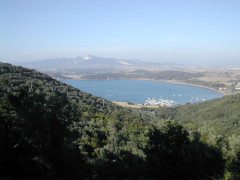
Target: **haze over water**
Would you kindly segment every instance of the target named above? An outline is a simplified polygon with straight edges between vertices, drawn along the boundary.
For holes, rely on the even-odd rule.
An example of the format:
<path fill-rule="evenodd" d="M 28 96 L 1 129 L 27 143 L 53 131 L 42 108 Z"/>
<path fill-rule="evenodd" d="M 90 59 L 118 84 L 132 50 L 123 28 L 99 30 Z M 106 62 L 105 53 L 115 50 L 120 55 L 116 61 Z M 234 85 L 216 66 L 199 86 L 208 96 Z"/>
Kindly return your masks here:
<path fill-rule="evenodd" d="M 183 104 L 190 103 L 199 102 L 216 98 L 219 98 L 223 96 L 223 94 L 213 90 L 206 88 L 190 85 L 173 83 L 156 81 L 144 80 L 132 80 L 134 79 L 126 80 L 82 80 L 71 79 L 62 81 L 66 83 L 86 92 L 105 98 L 109 100 L 118 101 L 124 101 L 131 102 L 135 104 L 142 104 L 146 99 L 150 98 L 157 99 L 161 98 L 162 99 L 172 100 L 176 102 L 176 104 Z"/>

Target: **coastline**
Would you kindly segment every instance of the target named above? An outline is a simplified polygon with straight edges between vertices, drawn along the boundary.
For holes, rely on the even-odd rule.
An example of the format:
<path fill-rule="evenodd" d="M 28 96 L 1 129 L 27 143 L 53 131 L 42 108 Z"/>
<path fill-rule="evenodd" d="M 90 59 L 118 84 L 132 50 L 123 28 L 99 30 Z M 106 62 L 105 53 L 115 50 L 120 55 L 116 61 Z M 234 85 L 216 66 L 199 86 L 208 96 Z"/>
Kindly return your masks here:
<path fill-rule="evenodd" d="M 219 90 L 205 86 L 194 84 L 179 81 L 169 80 L 158 80 L 154 79 L 140 78 L 130 78 L 128 79 L 139 80 L 153 81 L 162 82 L 166 82 L 170 83 L 181 84 L 186 85 L 199 87 L 209 89 L 216 92 L 220 93 L 224 96 L 227 95 L 227 94 Z M 143 108 L 159 108 L 162 106 L 156 105 L 148 105 L 132 104 L 128 103 L 130 102 L 124 101 L 110 101 L 113 103 L 123 107 L 138 109 Z M 65 78 L 68 79 L 85 80 L 93 80 L 91 79 L 84 79 L 80 77 L 75 76 L 74 78 L 72 77 Z M 125 79 L 111 79 L 114 80 L 128 80 L 127 78 Z"/>
<path fill-rule="evenodd" d="M 208 89 L 221 93 L 223 96 L 228 95 L 230 95 L 226 93 L 220 90 L 219 90 L 209 87 L 201 85 L 195 84 L 184 82 L 172 80 L 158 80 L 154 79 L 142 78 L 130 78 L 128 79 L 142 80 L 155 81 L 162 82 L 166 82 L 180 84 L 195 86 L 204 88 Z M 65 76 L 68 77 L 70 79 L 85 80 L 91 80 L 89 79 L 84 79 L 80 77 L 82 76 Z M 119 79 L 112 79 L 115 80 L 121 80 L 121 78 Z M 106 78 L 105 80 L 107 80 Z"/>
<path fill-rule="evenodd" d="M 166 82 L 180 84 L 195 86 L 204 88 L 212 90 L 220 93 L 225 96 L 225 95 L 229 95 L 227 94 L 222 91 L 209 87 L 195 84 L 185 82 L 170 80 L 158 80 L 154 79 L 140 78 L 136 78 L 136 80 L 148 80 L 162 82 Z"/>

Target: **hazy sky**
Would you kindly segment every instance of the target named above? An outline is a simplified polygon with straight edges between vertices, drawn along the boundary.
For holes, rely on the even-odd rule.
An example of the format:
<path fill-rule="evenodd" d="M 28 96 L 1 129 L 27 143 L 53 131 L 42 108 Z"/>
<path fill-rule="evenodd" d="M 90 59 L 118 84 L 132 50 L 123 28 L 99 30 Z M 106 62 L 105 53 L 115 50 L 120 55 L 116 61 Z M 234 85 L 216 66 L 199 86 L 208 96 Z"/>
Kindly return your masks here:
<path fill-rule="evenodd" d="M 0 61 L 24 61 L 63 57 L 71 57 L 87 55 L 133 59 L 152 60 L 164 62 L 190 62 L 195 63 L 228 62 L 240 62 L 240 0 L 0 0 Z"/>

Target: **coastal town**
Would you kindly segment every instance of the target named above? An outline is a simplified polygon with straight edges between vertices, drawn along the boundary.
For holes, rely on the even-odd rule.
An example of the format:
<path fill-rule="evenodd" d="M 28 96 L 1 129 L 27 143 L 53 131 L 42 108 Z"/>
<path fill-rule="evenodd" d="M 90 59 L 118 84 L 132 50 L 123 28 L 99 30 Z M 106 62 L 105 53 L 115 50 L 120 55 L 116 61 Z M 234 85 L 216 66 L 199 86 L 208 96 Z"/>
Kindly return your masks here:
<path fill-rule="evenodd" d="M 142 104 L 148 106 L 153 106 L 168 107 L 172 107 L 177 104 L 176 103 L 176 102 L 172 100 L 162 99 L 163 98 L 157 99 L 153 99 L 149 98 Z"/>

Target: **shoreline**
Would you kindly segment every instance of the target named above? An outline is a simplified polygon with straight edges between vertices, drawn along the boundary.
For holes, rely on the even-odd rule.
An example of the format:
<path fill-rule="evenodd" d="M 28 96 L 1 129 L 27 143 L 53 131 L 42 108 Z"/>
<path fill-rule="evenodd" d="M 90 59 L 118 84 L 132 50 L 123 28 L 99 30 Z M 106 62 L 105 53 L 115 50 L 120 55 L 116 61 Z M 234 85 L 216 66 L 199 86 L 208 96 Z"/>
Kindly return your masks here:
<path fill-rule="evenodd" d="M 130 78 L 128 79 L 139 80 L 146 80 L 151 81 L 166 82 L 178 84 L 181 84 L 195 86 L 204 88 L 208 89 L 221 93 L 223 96 L 228 95 L 230 95 L 226 93 L 220 90 L 219 90 L 209 87 L 201 85 L 194 84 L 185 82 L 178 81 L 172 80 L 158 80 L 154 79 L 140 78 Z M 70 79 L 85 80 L 93 80 L 91 79 L 85 79 L 78 77 L 70 77 L 65 79 Z M 111 79 L 114 80 L 125 80 L 122 78 L 123 79 L 119 78 L 121 79 Z M 104 79 L 102 80 L 106 80 L 108 79 Z"/>
<path fill-rule="evenodd" d="M 181 84 L 195 86 L 204 88 L 212 90 L 220 93 L 225 96 L 225 95 L 229 95 L 219 90 L 209 87 L 201 85 L 193 84 L 185 82 L 170 80 L 158 80 L 154 79 L 140 78 L 136 78 L 136 80 L 148 80 L 162 82 L 168 82 L 170 83 Z"/>
<path fill-rule="evenodd" d="M 128 79 L 111 79 L 114 80 L 131 80 L 129 79 L 138 80 L 145 80 L 149 81 L 166 82 L 170 83 L 181 84 L 186 85 L 199 87 L 209 89 L 213 91 L 217 92 L 223 95 L 224 96 L 229 94 L 227 94 L 219 90 L 205 86 L 194 84 L 183 82 L 171 80 L 158 80 L 154 79 L 140 78 L 130 78 Z M 159 108 L 162 106 L 156 105 L 147 105 L 133 104 L 129 104 L 129 102 L 125 101 L 109 101 L 120 106 L 124 107 L 137 109 L 144 108 Z M 85 79 L 76 77 L 74 77 L 69 78 L 65 78 L 68 79 L 85 80 L 93 80 L 91 79 Z"/>

